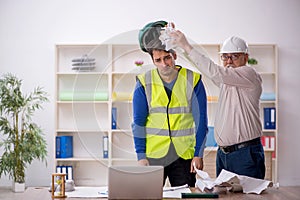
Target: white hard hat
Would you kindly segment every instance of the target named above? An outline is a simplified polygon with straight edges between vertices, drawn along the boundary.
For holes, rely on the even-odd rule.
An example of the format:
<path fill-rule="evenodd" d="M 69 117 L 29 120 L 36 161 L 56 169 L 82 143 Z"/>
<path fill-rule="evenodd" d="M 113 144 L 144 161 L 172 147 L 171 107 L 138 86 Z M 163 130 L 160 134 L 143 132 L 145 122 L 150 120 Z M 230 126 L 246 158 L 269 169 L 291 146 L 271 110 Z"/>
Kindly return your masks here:
<path fill-rule="evenodd" d="M 242 39 L 238 37 L 234 36 L 227 38 L 224 42 L 222 46 L 221 51 L 218 53 L 244 53 L 248 54 L 248 46 L 246 42 Z"/>

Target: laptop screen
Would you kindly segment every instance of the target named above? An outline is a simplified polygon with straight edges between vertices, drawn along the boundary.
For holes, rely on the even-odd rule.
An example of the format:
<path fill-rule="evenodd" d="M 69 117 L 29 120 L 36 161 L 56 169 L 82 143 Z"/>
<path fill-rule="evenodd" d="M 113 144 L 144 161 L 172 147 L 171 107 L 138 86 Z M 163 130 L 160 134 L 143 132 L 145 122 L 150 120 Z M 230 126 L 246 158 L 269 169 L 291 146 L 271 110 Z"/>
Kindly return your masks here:
<path fill-rule="evenodd" d="M 111 166 L 108 170 L 108 199 L 162 199 L 163 189 L 163 166 Z"/>

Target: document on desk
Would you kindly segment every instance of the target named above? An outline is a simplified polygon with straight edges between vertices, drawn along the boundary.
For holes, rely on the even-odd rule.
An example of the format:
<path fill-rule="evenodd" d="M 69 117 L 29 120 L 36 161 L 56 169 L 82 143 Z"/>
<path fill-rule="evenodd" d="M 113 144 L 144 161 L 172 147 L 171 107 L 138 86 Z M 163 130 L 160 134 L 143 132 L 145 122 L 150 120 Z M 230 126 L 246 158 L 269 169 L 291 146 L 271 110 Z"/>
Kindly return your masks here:
<path fill-rule="evenodd" d="M 163 198 L 181 198 L 181 193 L 191 193 L 191 191 L 188 186 L 187 184 L 185 185 L 173 187 L 164 187 L 163 190 Z"/>
<path fill-rule="evenodd" d="M 215 180 L 210 178 L 208 174 L 205 172 L 201 170 L 196 169 L 197 173 L 196 187 L 198 187 L 202 192 L 206 189 L 212 190 L 215 186 L 223 186 L 231 188 L 232 191 L 236 188 L 241 188 L 239 189 L 243 191 L 243 193 L 254 193 L 259 194 L 268 187 L 272 187 L 274 185 L 271 181 L 253 178 L 251 177 L 240 175 L 227 171 L 223 169 L 219 175 Z"/>
<path fill-rule="evenodd" d="M 107 198 L 108 196 L 108 192 L 107 194 L 108 189 L 107 185 L 106 187 L 75 187 L 75 190 L 71 192 L 66 192 L 67 197 L 78 198 Z"/>
<path fill-rule="evenodd" d="M 74 198 L 107 198 L 108 196 L 108 188 L 107 186 L 105 187 L 75 187 L 75 190 L 71 192 L 66 192 L 67 197 Z M 163 190 L 163 198 L 181 198 L 181 193 L 191 193 L 191 191 L 188 186 L 189 185 L 182 185 L 184 186 L 172 187 L 164 187 Z"/>

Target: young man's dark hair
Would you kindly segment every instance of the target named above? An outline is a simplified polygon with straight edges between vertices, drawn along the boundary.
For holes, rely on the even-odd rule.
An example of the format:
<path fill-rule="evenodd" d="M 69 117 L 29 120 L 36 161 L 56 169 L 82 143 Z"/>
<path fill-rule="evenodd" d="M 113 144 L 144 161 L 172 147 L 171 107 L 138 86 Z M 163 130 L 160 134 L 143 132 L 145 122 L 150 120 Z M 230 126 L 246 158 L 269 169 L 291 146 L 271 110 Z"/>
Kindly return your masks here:
<path fill-rule="evenodd" d="M 171 49 L 168 51 L 165 50 L 166 46 L 165 48 L 165 44 L 164 46 L 161 41 L 157 38 L 158 39 L 154 39 L 150 41 L 150 42 L 145 45 L 145 49 L 147 50 L 147 53 L 149 53 L 152 59 L 153 57 L 153 51 L 156 50 L 161 51 L 165 51 L 173 54 L 176 52 L 172 49 Z"/>

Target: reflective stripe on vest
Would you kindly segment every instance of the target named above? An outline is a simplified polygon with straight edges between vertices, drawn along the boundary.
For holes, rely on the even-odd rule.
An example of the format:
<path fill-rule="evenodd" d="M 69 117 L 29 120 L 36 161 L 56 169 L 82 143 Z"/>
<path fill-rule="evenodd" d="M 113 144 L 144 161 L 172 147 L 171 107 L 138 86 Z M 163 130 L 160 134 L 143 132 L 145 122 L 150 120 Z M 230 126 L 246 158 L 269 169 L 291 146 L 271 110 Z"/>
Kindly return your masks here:
<path fill-rule="evenodd" d="M 149 115 L 146 124 L 146 151 L 147 157 L 154 158 L 161 158 L 167 154 L 171 141 L 171 139 L 175 147 L 177 154 L 184 159 L 189 159 L 193 157 L 195 142 L 195 137 L 194 122 L 191 109 L 192 94 L 195 86 L 201 78 L 200 74 L 198 74 L 184 68 L 180 69 L 178 76 L 172 90 L 171 100 L 169 100 L 162 81 L 156 69 L 146 72 L 146 74 L 140 75 L 138 77 L 145 89 L 149 110 Z"/>

